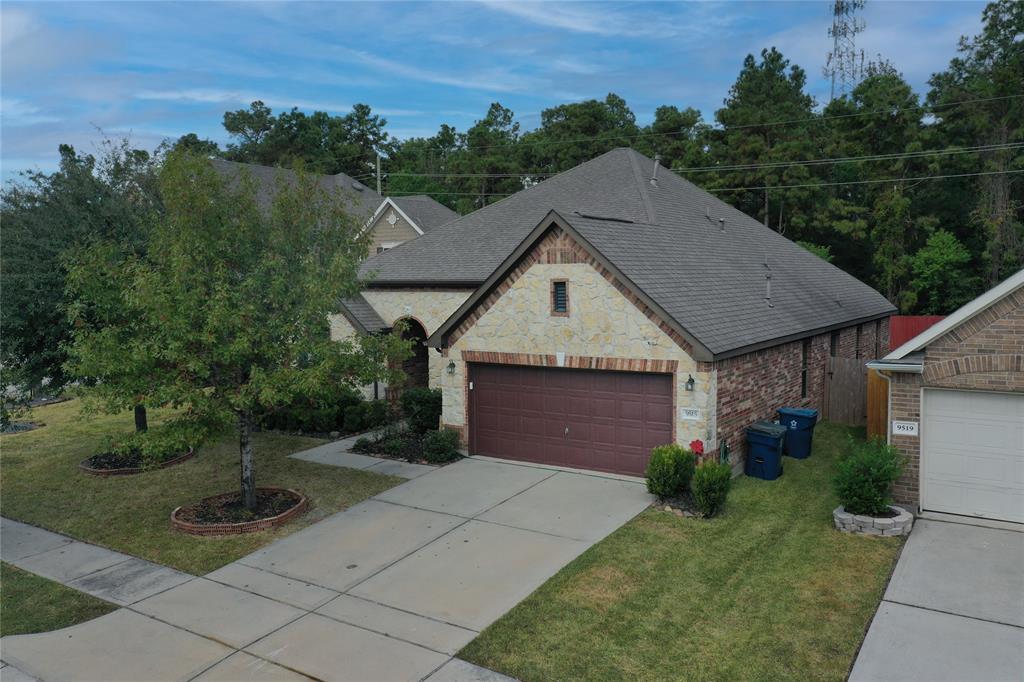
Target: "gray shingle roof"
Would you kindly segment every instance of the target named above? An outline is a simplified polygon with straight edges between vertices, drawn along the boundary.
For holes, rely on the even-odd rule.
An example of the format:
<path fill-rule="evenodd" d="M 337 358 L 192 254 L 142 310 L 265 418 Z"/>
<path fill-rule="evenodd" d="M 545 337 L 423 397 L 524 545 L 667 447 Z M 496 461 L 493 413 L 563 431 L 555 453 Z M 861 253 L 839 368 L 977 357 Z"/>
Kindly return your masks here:
<path fill-rule="evenodd" d="M 392 197 L 392 199 L 407 216 L 425 233 L 459 218 L 459 214 L 428 196 L 422 195 Z"/>
<path fill-rule="evenodd" d="M 211 163 L 217 171 L 230 181 L 238 178 L 241 173 L 247 172 L 256 183 L 257 201 L 263 209 L 269 209 L 276 193 L 279 182 L 294 183 L 297 176 L 295 172 L 288 169 L 216 159 L 212 159 Z M 355 216 L 362 220 L 368 219 L 380 204 L 382 197 L 373 190 L 343 173 L 335 175 L 322 175 L 310 174 L 325 191 L 343 196 L 351 207 Z"/>
<path fill-rule="evenodd" d="M 663 167 L 657 170 L 657 186 L 650 183 L 655 161 L 629 149 L 617 149 L 366 261 L 363 274 L 376 273 L 369 286 L 404 284 L 483 283 L 552 209 L 556 211 L 592 246 L 716 357 L 736 350 L 861 319 L 887 315 L 895 309 L 881 294 Z M 771 273 L 772 308 L 766 301 L 766 274 Z"/>
<path fill-rule="evenodd" d="M 340 301 L 340 309 L 342 313 L 359 333 L 375 333 L 389 328 L 389 326 L 377 313 L 360 293 L 355 296 Z"/>

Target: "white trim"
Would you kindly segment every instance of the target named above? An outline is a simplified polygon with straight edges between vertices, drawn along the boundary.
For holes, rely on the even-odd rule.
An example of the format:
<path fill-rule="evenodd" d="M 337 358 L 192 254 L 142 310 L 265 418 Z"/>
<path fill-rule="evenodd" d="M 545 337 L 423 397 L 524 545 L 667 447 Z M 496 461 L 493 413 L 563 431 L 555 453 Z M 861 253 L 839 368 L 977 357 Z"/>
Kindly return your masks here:
<path fill-rule="evenodd" d="M 367 223 L 364 227 L 364 231 L 372 226 L 383 211 L 386 206 L 390 206 L 416 231 L 419 236 L 425 234 L 410 217 L 393 201 L 391 197 L 385 197 L 378 208 L 375 211 Z"/>
<path fill-rule="evenodd" d="M 933 341 L 982 312 L 1007 296 L 1024 286 L 1024 268 L 985 293 L 960 308 L 939 322 L 908 341 L 882 359 L 889 360 L 898 360 L 913 352 L 919 351 Z"/>
<path fill-rule="evenodd" d="M 882 372 L 887 371 L 894 371 L 904 373 L 912 373 L 921 374 L 923 371 L 923 363 L 903 363 L 872 361 L 865 364 L 867 368 Z"/>

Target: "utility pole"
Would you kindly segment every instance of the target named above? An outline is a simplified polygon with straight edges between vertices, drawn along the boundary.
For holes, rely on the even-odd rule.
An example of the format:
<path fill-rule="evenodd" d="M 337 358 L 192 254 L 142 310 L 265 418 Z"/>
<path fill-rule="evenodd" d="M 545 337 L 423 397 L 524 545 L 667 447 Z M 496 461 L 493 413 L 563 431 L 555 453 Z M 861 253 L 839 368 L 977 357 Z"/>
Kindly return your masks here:
<path fill-rule="evenodd" d="M 831 82 L 830 101 L 836 99 L 838 86 L 838 96 L 841 96 L 853 88 L 863 77 L 864 69 L 864 51 L 856 49 L 855 36 L 864 30 L 865 24 L 863 20 L 853 15 L 863 9 L 866 0 L 830 0 L 832 20 L 832 25 L 827 32 L 833 41 L 832 50 L 828 53 L 823 73 Z"/>
<path fill-rule="evenodd" d="M 381 156 L 379 152 L 376 152 L 376 187 L 378 195 L 382 195 L 381 172 Z"/>

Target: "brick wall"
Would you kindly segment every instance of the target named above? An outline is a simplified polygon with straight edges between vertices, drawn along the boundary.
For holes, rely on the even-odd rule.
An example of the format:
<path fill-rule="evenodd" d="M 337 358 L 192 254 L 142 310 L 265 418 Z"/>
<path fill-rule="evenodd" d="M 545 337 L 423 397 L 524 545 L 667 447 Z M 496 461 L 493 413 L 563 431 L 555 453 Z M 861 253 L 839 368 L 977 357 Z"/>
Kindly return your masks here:
<path fill-rule="evenodd" d="M 922 388 L 937 388 L 1008 392 L 1024 392 L 1024 288 L 1019 290 L 932 342 L 925 350 L 923 374 L 908 374 L 892 373 L 890 381 L 890 421 L 918 421 L 922 430 L 920 401 Z M 906 457 L 905 471 L 893 490 L 896 501 L 916 508 L 920 500 L 920 437 L 890 436 L 890 442 L 902 451 Z"/>
<path fill-rule="evenodd" d="M 824 403 L 825 374 L 832 341 L 832 332 L 811 337 L 808 360 L 807 396 L 801 396 L 803 340 L 787 343 L 715 363 L 718 372 L 717 391 L 717 440 L 725 439 L 729 446 L 734 467 L 742 465 L 746 452 L 746 427 L 755 421 L 775 419 L 777 407 L 806 407 L 822 411 Z M 888 340 L 888 318 L 860 325 L 859 346 L 857 326 L 839 329 L 836 347 L 836 357 L 875 359 L 876 337 L 884 355 Z"/>

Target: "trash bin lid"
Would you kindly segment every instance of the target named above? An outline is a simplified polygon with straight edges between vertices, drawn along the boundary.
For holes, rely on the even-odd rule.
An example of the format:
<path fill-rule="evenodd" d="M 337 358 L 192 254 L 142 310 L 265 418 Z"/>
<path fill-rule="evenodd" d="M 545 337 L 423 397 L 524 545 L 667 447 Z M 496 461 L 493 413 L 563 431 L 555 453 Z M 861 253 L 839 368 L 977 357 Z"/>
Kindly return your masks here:
<path fill-rule="evenodd" d="M 788 408 L 784 407 L 778 409 L 778 413 L 787 416 L 791 416 L 809 418 L 817 418 L 818 414 L 818 411 L 814 409 L 798 408 Z"/>
<path fill-rule="evenodd" d="M 769 436 L 778 438 L 784 436 L 787 430 L 787 428 L 783 425 L 767 421 L 760 421 L 752 424 L 747 427 L 747 431 L 753 431 L 769 435 Z"/>

